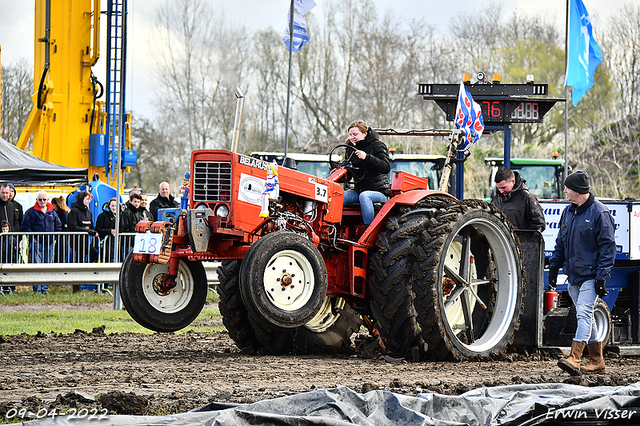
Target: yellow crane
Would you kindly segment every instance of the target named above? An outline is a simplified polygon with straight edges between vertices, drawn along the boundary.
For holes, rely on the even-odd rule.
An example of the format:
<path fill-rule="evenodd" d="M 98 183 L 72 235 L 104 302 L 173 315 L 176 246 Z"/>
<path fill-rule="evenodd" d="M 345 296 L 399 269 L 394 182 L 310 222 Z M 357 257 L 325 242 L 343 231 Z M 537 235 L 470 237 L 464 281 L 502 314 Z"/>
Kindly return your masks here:
<path fill-rule="evenodd" d="M 35 30 L 33 106 L 26 125 L 18 141 L 17 146 L 48 162 L 65 166 L 89 169 L 88 177 L 89 181 L 97 174 L 103 182 L 116 187 L 117 146 L 121 147 L 123 168 L 135 164 L 135 151 L 131 151 L 129 115 L 124 115 L 125 126 L 119 126 L 118 114 L 124 103 L 112 96 L 105 102 L 97 100 L 105 91 L 92 72 L 100 56 L 100 0 L 35 0 Z M 119 25 L 126 25 L 126 0 L 109 0 L 109 32 L 118 32 Z M 110 39 L 110 53 L 126 49 L 125 37 L 117 41 L 120 45 L 114 47 Z M 112 64 L 108 61 L 107 74 L 114 75 L 109 68 Z M 110 92 L 117 91 L 117 84 L 112 84 Z M 112 15 L 112 10 L 116 10 L 115 20 Z M 120 184 L 125 185 L 121 175 Z M 116 6 L 122 7 L 119 14 Z M 113 22 L 119 23 L 114 29 Z M 121 138 L 121 128 L 125 136 Z M 117 143 L 118 137 L 123 142 Z"/>

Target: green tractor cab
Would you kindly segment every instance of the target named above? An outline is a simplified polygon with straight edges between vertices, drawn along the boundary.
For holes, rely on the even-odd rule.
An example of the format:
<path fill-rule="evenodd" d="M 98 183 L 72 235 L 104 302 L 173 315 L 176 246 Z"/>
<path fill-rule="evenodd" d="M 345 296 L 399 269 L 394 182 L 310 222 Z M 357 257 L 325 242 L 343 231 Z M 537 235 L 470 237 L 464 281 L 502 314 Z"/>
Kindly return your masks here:
<path fill-rule="evenodd" d="M 510 163 L 511 170 L 517 171 L 527 184 L 530 192 L 540 199 L 563 199 L 563 188 L 562 186 L 564 170 L 564 164 L 562 159 L 529 159 L 511 158 Z M 494 181 L 495 175 L 499 167 L 503 166 L 503 158 L 485 158 L 485 164 L 491 167 L 489 186 L 490 190 L 488 196 L 490 199 L 496 192 L 496 186 Z"/>

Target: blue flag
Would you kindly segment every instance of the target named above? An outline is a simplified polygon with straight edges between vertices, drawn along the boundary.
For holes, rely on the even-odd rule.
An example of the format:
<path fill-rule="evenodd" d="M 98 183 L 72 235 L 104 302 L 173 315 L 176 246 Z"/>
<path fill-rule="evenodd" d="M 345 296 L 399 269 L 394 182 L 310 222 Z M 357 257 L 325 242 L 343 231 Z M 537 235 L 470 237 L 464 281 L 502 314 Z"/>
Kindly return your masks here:
<path fill-rule="evenodd" d="M 594 85 L 594 74 L 597 67 L 602 61 L 602 53 L 597 43 L 593 37 L 591 22 L 586 8 L 581 0 L 571 0 L 570 4 L 569 19 L 567 63 L 566 86 L 573 86 L 572 97 L 572 102 L 575 107 L 589 89 Z"/>
<path fill-rule="evenodd" d="M 297 53 L 309 40 L 304 14 L 316 6 L 315 0 L 295 0 L 294 3 L 293 37 L 292 50 Z M 290 36 L 289 32 L 291 23 L 290 21 L 291 17 L 289 15 L 289 20 L 283 41 L 287 47 L 287 51 L 289 48 L 290 40 Z"/>
<path fill-rule="evenodd" d="M 465 141 L 462 147 L 457 149 L 464 151 L 468 149 L 470 145 L 476 142 L 481 136 L 485 127 L 483 122 L 482 111 L 480 107 L 473 99 L 469 91 L 465 88 L 463 83 L 461 83 L 456 111 L 455 124 L 458 129 L 462 129 L 466 132 Z"/>

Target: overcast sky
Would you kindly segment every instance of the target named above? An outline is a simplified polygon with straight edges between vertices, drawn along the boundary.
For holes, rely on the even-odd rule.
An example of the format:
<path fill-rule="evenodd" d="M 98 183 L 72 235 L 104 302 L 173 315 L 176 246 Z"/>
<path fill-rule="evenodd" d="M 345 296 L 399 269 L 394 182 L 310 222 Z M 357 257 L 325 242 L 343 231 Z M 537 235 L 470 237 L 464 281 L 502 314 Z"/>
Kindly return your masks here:
<path fill-rule="evenodd" d="M 149 117 L 153 116 L 153 79 L 149 77 L 149 68 L 154 62 L 149 53 L 149 41 L 158 9 L 166 4 L 165 0 L 129 0 L 130 25 L 129 42 L 129 73 L 127 77 L 127 109 Z M 9 65 L 23 57 L 32 62 L 34 25 L 34 2 L 30 0 L 0 0 L 0 45 L 2 49 L 2 64 Z M 446 32 L 451 18 L 465 11 L 465 3 L 477 12 L 480 5 L 488 5 L 487 1 L 475 2 L 459 0 L 373 0 L 379 13 L 390 11 L 401 20 L 416 18 L 438 27 L 442 32 Z M 284 31 L 287 19 L 289 0 L 211 0 L 214 5 L 222 5 L 231 22 L 245 25 L 250 30 L 265 29 L 271 27 L 279 31 Z M 502 0 L 508 16 L 514 11 L 548 17 L 560 27 L 564 28 L 566 2 L 559 0 Z M 583 0 L 595 25 L 607 22 L 612 13 L 617 11 L 624 4 L 640 5 L 640 0 Z M 103 81 L 105 61 L 101 60 L 94 68 L 97 76 Z M 321 15 L 323 5 L 330 2 L 323 0 L 316 0 L 317 6 L 312 12 Z M 102 9 L 106 9 L 106 0 L 102 0 Z M 107 57 L 104 49 L 101 57 Z"/>

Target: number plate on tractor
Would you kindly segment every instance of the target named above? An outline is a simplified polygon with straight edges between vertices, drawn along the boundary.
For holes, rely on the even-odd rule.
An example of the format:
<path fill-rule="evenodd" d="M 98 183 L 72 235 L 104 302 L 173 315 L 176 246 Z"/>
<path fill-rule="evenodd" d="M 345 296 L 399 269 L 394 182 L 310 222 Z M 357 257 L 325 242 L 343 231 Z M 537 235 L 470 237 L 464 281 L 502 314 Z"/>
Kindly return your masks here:
<path fill-rule="evenodd" d="M 146 254 L 160 254 L 162 246 L 163 237 L 161 233 L 152 233 L 148 231 L 145 233 L 139 233 L 135 234 L 133 253 Z"/>

